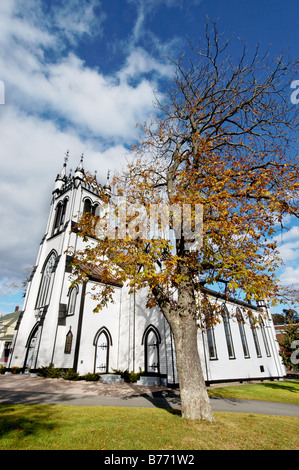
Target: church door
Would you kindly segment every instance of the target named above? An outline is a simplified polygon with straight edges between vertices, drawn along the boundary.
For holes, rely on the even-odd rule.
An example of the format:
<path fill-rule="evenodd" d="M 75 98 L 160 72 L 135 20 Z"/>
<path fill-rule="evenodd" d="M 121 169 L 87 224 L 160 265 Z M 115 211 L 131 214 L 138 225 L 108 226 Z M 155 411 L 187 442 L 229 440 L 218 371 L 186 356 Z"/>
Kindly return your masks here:
<path fill-rule="evenodd" d="M 38 333 L 39 329 L 37 327 L 32 335 L 29 343 L 28 346 L 25 364 L 25 370 L 31 369 L 35 367 L 34 363 L 36 358 L 36 348 L 38 341 Z"/>
<path fill-rule="evenodd" d="M 154 330 L 150 329 L 148 332 L 145 339 L 145 369 L 147 373 L 159 373 L 159 344 L 157 336 Z"/>
<path fill-rule="evenodd" d="M 105 332 L 103 331 L 99 336 L 97 341 L 96 348 L 96 359 L 95 372 L 98 373 L 107 373 L 108 371 L 109 348 L 109 341 L 107 336 Z"/>

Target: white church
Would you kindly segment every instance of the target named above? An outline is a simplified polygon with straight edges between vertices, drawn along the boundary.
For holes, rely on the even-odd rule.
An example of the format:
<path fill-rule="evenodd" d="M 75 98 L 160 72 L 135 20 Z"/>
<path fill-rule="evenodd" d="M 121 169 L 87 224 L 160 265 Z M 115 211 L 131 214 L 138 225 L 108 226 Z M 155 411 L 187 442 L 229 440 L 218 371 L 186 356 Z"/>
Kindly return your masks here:
<path fill-rule="evenodd" d="M 94 313 L 95 302 L 88 294 L 94 285 L 102 281 L 96 266 L 87 283 L 70 288 L 72 269 L 70 265 L 71 260 L 67 252 L 69 247 L 82 248 L 83 241 L 73 229 L 77 215 L 86 212 L 98 213 L 102 203 L 99 193 L 99 185 L 87 184 L 82 158 L 73 176 L 67 174 L 66 162 L 56 179 L 51 198 L 50 211 L 46 229 L 41 241 L 36 261 L 28 285 L 24 302 L 15 331 L 11 352 L 7 365 L 8 370 L 16 365 L 24 372 L 33 372 L 40 367 L 52 364 L 56 368 L 72 369 L 82 375 L 89 373 L 113 374 L 114 370 L 143 371 L 141 383 L 171 385 L 178 384 L 173 337 L 167 321 L 158 309 L 145 309 L 145 293 L 129 294 L 125 285 L 115 285 L 114 302 L 98 313 Z M 198 329 L 198 346 L 206 383 L 268 379 L 278 379 L 285 376 L 285 369 L 281 362 L 270 312 L 267 306 L 262 306 L 263 313 L 259 328 L 239 320 L 247 308 L 260 317 L 260 310 L 256 306 L 232 299 L 226 299 L 224 320 L 216 326 Z M 212 299 L 224 304 L 221 294 L 208 290 Z"/>

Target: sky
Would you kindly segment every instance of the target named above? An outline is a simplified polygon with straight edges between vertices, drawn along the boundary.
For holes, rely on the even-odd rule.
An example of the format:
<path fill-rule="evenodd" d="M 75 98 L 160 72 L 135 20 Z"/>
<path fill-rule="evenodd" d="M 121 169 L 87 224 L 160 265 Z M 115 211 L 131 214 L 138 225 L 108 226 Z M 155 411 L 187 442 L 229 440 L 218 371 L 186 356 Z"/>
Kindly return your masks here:
<path fill-rule="evenodd" d="M 286 50 L 291 57 L 298 56 L 298 22 L 299 0 L 249 0 L 69 0 L 65 2 L 57 0 L 0 0 L 0 156 L 1 160 L 0 183 L 0 315 L 14 311 L 16 305 L 22 308 L 22 282 L 35 264 L 40 242 L 45 232 L 54 182 L 63 165 L 65 154 L 69 151 L 68 168 L 74 171 L 83 152 L 85 168 L 92 172 L 97 171 L 98 181 L 105 183 L 107 172 L 121 169 L 139 137 L 138 124 L 152 119 L 155 94 L 173 73 L 169 57 L 176 58 L 189 50 L 189 38 L 195 46 L 203 34 L 206 17 L 218 21 L 218 30 L 227 38 L 243 38 L 251 50 L 259 43 L 265 50 L 269 45 L 273 57 Z M 283 285 L 299 285 L 299 228 L 290 220 L 290 231 L 278 239 L 284 265 L 278 273 Z"/>

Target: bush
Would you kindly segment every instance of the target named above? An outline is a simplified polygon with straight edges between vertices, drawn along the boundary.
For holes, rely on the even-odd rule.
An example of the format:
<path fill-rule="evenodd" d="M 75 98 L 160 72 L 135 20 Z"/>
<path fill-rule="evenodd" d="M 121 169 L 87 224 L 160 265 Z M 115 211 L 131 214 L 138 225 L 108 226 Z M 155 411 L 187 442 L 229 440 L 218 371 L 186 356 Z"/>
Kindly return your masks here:
<path fill-rule="evenodd" d="M 66 380 L 78 380 L 79 378 L 79 374 L 72 369 L 55 368 L 54 369 L 53 364 L 49 364 L 49 366 L 44 366 L 39 368 L 36 372 L 38 376 L 46 378 L 62 378 Z"/>
<path fill-rule="evenodd" d="M 13 374 L 19 374 L 21 372 L 21 368 L 16 366 L 15 367 L 11 367 L 11 369 L 10 369 Z"/>
<path fill-rule="evenodd" d="M 144 373 L 140 370 L 137 374 L 133 371 L 129 372 L 127 368 L 125 371 L 118 370 L 114 370 L 113 368 L 113 372 L 117 374 L 121 375 L 125 382 L 130 383 L 135 383 L 139 380 L 140 376 Z"/>
<path fill-rule="evenodd" d="M 0 374 L 5 374 L 6 368 L 5 366 L 0 366 Z"/>
<path fill-rule="evenodd" d="M 36 374 L 41 377 L 48 378 L 61 378 L 63 371 L 63 369 L 54 368 L 52 363 L 48 365 L 50 366 L 44 366 L 37 369 Z"/>
<path fill-rule="evenodd" d="M 99 381 L 101 374 L 99 373 L 88 373 L 84 375 L 79 377 L 79 380 L 92 381 Z"/>
<path fill-rule="evenodd" d="M 72 369 L 67 369 L 69 370 L 63 370 L 61 376 L 64 380 L 70 380 L 72 381 L 79 380 L 79 374 Z"/>

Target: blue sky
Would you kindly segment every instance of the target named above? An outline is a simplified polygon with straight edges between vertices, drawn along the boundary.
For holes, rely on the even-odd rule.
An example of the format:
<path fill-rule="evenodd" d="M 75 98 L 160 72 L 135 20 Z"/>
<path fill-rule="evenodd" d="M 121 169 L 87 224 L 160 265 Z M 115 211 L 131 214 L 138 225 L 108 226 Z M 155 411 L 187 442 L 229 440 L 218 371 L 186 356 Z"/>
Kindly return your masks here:
<path fill-rule="evenodd" d="M 1 236 L 0 259 L 0 314 L 13 311 L 16 305 L 22 306 L 22 294 L 13 285 L 19 285 L 35 263 L 38 249 L 45 230 L 54 180 L 62 165 L 65 152 L 70 152 L 69 168 L 75 169 L 83 152 L 85 156 L 85 166 L 91 171 L 96 170 L 100 181 L 104 182 L 108 170 L 120 169 L 139 135 L 135 125 L 151 118 L 153 111 L 154 92 L 172 72 L 167 56 L 176 57 L 188 49 L 187 35 L 195 45 L 203 34 L 206 15 L 213 19 L 218 19 L 218 29 L 227 38 L 243 38 L 252 50 L 258 42 L 264 49 L 271 45 L 271 54 L 278 55 L 283 50 L 295 57 L 298 50 L 298 0 L 290 0 L 286 3 L 276 0 L 71 0 L 65 2 L 55 0 L 0 0 L 0 82 L 5 88 L 5 103 L 0 105 L 0 145 L 1 151 L 0 194 Z M 299 284 L 299 240 L 297 228 L 291 225 L 291 230 L 283 238 L 281 254 L 285 264 L 280 272 L 281 282 L 286 285 Z"/>

